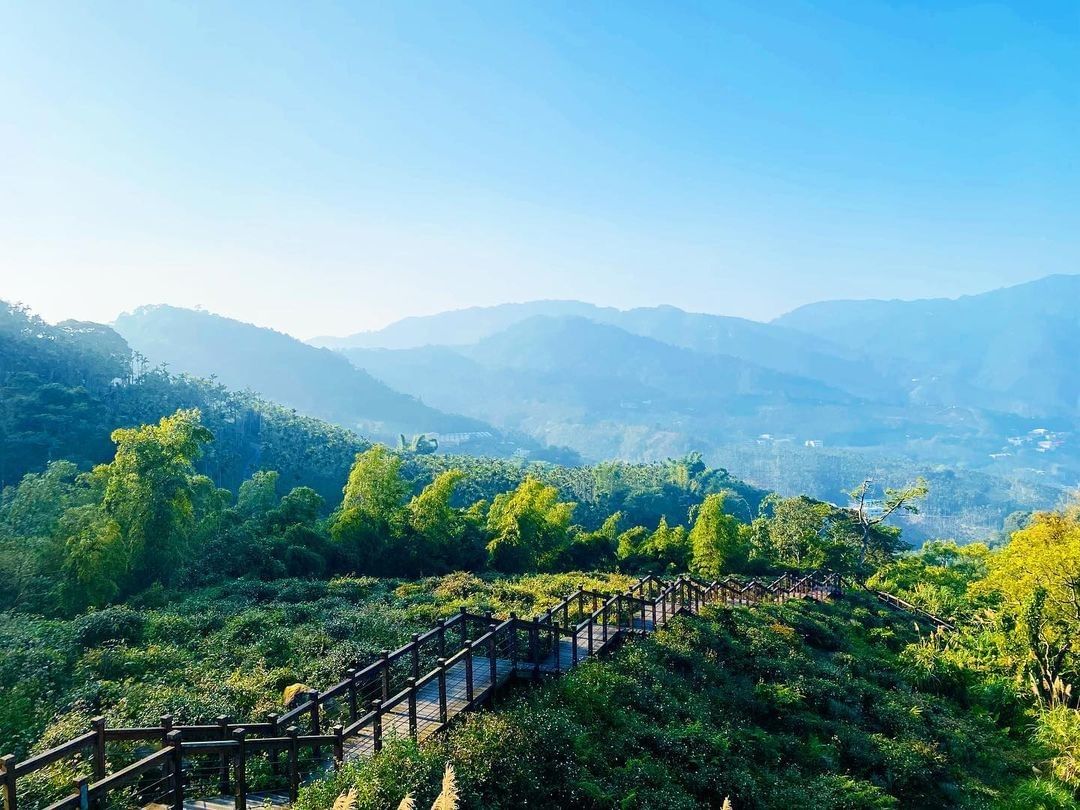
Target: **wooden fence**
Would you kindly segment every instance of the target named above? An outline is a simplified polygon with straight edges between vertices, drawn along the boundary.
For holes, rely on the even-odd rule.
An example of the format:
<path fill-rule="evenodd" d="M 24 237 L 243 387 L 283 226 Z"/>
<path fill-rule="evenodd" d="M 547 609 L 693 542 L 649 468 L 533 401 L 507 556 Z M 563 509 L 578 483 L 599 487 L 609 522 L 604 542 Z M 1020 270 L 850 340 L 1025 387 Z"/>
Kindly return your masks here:
<path fill-rule="evenodd" d="M 164 808 L 230 808 L 244 810 L 250 805 L 285 807 L 295 800 L 301 781 L 351 758 L 372 755 L 393 735 L 422 740 L 446 727 L 453 717 L 491 702 L 511 678 L 555 676 L 632 635 L 649 633 L 682 612 L 695 613 L 705 604 L 745 605 L 796 598 L 825 598 L 841 594 L 842 580 L 836 573 L 787 573 L 768 583 L 730 579 L 706 583 L 685 575 L 669 582 L 647 575 L 623 593 L 608 594 L 581 588 L 532 619 L 474 614 L 464 610 L 393 651 L 386 650 L 367 666 L 346 670 L 343 679 L 325 690 L 306 693 L 292 710 L 253 722 L 234 722 L 224 716 L 204 725 L 176 725 L 168 714 L 155 727 L 109 728 L 103 718 L 95 718 L 88 733 L 18 763 L 11 755 L 0 759 L 5 810 L 20 810 L 18 781 L 46 767 L 78 757 L 91 763 L 91 776 L 76 780 L 74 792 L 49 806 L 46 810 L 83 810 L 118 805 Z M 107 763 L 128 762 L 109 774 Z"/>

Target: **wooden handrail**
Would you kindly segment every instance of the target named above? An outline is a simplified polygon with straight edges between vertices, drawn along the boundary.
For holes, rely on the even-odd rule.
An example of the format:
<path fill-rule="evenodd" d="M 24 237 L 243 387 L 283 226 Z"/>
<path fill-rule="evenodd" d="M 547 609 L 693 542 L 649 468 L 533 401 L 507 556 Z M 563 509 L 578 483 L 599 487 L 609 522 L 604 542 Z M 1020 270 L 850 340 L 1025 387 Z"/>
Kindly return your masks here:
<path fill-rule="evenodd" d="M 250 752 L 268 752 L 272 756 L 287 752 L 291 796 L 298 783 L 297 748 L 311 748 L 317 760 L 320 747 L 332 748 L 335 762 L 340 764 L 346 742 L 370 730 L 375 749 L 381 747 L 385 717 L 408 703 L 409 735 L 419 735 L 416 707 L 423 689 L 437 683 L 439 729 L 449 721 L 449 674 L 464 668 L 464 709 L 471 709 L 491 699 L 503 678 L 518 675 L 558 674 L 629 635 L 647 633 L 664 625 L 675 612 L 694 612 L 708 603 L 748 604 L 770 598 L 787 598 L 837 592 L 843 582 L 838 575 L 813 571 L 799 577 L 788 571 L 767 585 L 755 578 L 745 582 L 732 577 L 708 583 L 687 575 L 666 581 L 650 573 L 623 592 L 605 593 L 581 587 L 530 620 L 513 615 L 503 620 L 462 611 L 393 651 L 385 651 L 367 666 L 350 668 L 345 678 L 267 722 L 238 724 L 219 717 L 217 725 L 173 726 L 171 716 L 163 717 L 160 727 L 106 728 L 100 720 L 94 730 L 20 763 L 3 757 L 3 784 L 14 807 L 15 780 L 92 746 L 99 762 L 104 763 L 104 742 L 156 741 L 170 744 L 111 775 L 82 786 L 82 794 L 65 797 L 49 810 L 78 807 L 87 795 L 95 798 L 168 759 L 170 768 L 183 768 L 180 754 L 221 757 L 222 785 L 228 784 L 229 762 L 237 771 L 235 783 L 245 791 L 244 764 Z M 342 696 L 347 696 L 351 722 L 336 724 L 333 734 L 319 733 L 321 708 L 328 713 Z M 423 673 L 415 672 L 421 650 L 434 640 L 438 645 L 424 654 L 438 654 L 438 666 Z M 362 715 L 357 710 L 357 690 L 376 688 L 381 694 Z M 401 683 L 393 664 L 409 657 L 415 670 Z M 159 779 L 157 785 L 172 780 L 173 799 L 183 799 L 183 780 L 176 776 Z M 302 736 L 295 723 L 310 716 L 312 733 Z M 584 616 L 579 622 L 562 623 L 572 614 Z M 470 625 L 483 631 L 470 639 Z M 243 808 L 244 795 L 237 795 L 237 809 Z M 879 599 L 902 601 L 881 592 Z"/>

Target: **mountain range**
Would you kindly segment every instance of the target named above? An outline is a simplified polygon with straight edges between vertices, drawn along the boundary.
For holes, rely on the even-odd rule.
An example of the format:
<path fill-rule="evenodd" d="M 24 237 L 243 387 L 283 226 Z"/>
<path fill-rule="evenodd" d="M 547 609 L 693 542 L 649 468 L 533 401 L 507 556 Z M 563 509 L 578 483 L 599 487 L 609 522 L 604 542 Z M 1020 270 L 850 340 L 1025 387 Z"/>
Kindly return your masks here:
<path fill-rule="evenodd" d="M 135 349 L 173 369 L 206 375 L 379 438 L 405 432 L 496 436 L 497 452 L 543 456 L 545 447 L 566 447 L 587 459 L 651 460 L 701 450 L 710 461 L 764 486 L 836 500 L 865 473 L 892 479 L 919 474 L 961 475 L 963 495 L 929 506 L 945 528 L 960 536 L 984 530 L 1010 509 L 1041 505 L 1080 480 L 1080 455 L 1074 430 L 1080 410 L 1080 276 L 1052 276 L 1027 284 L 962 298 L 913 301 L 830 301 L 809 305 L 766 323 L 663 306 L 622 310 L 575 301 L 532 301 L 406 318 L 380 330 L 301 342 L 282 334 L 205 313 L 151 306 L 121 317 L 114 326 Z"/>

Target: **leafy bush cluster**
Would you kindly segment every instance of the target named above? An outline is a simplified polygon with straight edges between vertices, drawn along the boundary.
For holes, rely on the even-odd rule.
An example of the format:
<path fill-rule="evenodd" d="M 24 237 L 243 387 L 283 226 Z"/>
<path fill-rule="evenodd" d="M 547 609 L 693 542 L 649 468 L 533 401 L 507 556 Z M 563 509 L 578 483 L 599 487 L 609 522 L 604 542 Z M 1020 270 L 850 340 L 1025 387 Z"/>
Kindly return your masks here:
<path fill-rule="evenodd" d="M 919 638 L 914 629 L 869 600 L 861 599 L 827 606 L 798 602 L 752 609 L 711 608 L 703 618 L 682 618 L 648 640 L 631 643 L 607 661 L 589 661 L 560 680 L 513 696 L 495 711 L 470 716 L 441 739 L 420 747 L 406 740 L 396 741 L 374 760 L 355 763 L 303 792 L 299 810 L 319 810 L 345 789 L 355 788 L 360 808 L 391 808 L 409 791 L 422 807 L 438 791 L 439 775 L 448 760 L 455 767 L 464 807 L 529 806 L 652 808 L 719 806 L 727 796 L 736 808 L 806 806 L 829 808 L 956 807 L 1010 806 L 1029 772 L 1032 753 L 1019 730 L 1002 724 L 978 690 L 918 684 L 906 675 L 901 653 Z"/>

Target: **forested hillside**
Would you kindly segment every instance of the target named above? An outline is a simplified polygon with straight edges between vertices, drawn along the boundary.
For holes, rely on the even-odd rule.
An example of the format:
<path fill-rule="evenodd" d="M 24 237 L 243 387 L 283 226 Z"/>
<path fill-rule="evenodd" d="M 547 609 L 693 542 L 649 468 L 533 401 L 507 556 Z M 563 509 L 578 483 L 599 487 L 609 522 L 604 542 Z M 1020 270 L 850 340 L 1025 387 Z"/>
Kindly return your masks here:
<path fill-rule="evenodd" d="M 174 370 L 216 380 L 233 389 L 251 392 L 311 416 L 335 423 L 376 439 L 396 440 L 399 434 L 462 433 L 478 436 L 466 445 L 475 452 L 493 451 L 508 454 L 518 446 L 500 438 L 499 431 L 478 420 L 440 412 L 407 395 L 393 390 L 330 351 L 316 349 L 284 334 L 207 313 L 166 306 L 152 306 L 119 317 L 114 326 L 118 332 L 154 365 L 163 364 Z M 526 439 L 526 444 L 535 449 L 536 444 Z"/>
<path fill-rule="evenodd" d="M 52 327 L 19 307 L 6 307 L 0 341 L 4 485 L 0 498 L 0 611 L 0 742 L 20 760 L 80 734 L 96 714 L 112 725 L 154 725 L 166 712 L 189 724 L 277 709 L 285 686 L 331 680 L 455 610 L 537 612 L 583 579 L 602 589 L 625 589 L 629 575 L 691 572 L 704 580 L 824 568 L 844 574 L 858 590 L 836 604 L 712 608 L 542 688 L 467 721 L 428 746 L 399 743 L 306 789 L 298 808 L 320 808 L 351 787 L 361 808 L 390 806 L 409 791 L 426 800 L 447 760 L 457 765 L 465 807 L 504 806 L 538 801 L 596 807 L 693 807 L 731 799 L 736 807 L 782 807 L 809 793 L 822 807 L 1074 807 L 1079 786 L 1076 582 L 1080 581 L 1080 511 L 1013 515 L 1005 533 L 985 537 L 1001 547 L 931 543 L 919 554 L 906 554 L 896 518 L 920 519 L 938 479 L 889 488 L 855 475 L 846 504 L 766 493 L 691 454 L 647 464 L 618 462 L 576 466 L 438 453 L 422 436 L 394 449 L 211 382 L 154 369 L 107 326 L 66 322 Z M 56 763 L 21 781 L 20 796 L 41 807 L 71 790 L 71 763 Z M 950 620 L 956 630 L 933 633 L 863 594 L 861 584 L 890 591 Z M 623 337 L 596 325 L 556 321 L 583 343 L 581 353 L 565 352 L 565 368 L 590 368 L 588 355 Z M 612 373 L 646 384 L 679 349 L 661 348 L 656 366 L 612 365 Z M 535 373 L 560 366 L 556 343 L 528 361 Z M 741 370 L 729 382 L 747 387 L 785 375 Z M 475 362 L 514 358 L 482 343 Z"/>
<path fill-rule="evenodd" d="M 335 340 L 320 338 L 378 378 L 437 407 L 478 417 L 505 430 L 519 430 L 549 444 L 570 446 L 588 459 L 652 460 L 699 449 L 710 463 L 739 470 L 759 486 L 791 494 L 804 492 L 826 500 L 841 500 L 852 468 L 872 468 L 894 483 L 916 475 L 945 476 L 927 504 L 934 521 L 908 524 L 909 537 L 920 540 L 943 533 L 970 540 L 998 528 L 1009 513 L 1053 506 L 1080 475 L 1080 450 L 1074 428 L 1079 377 L 1071 358 L 1080 344 L 1073 301 L 1076 276 L 1056 278 L 950 302 L 829 302 L 804 308 L 769 324 L 660 307 L 622 310 L 562 301 L 502 305 L 407 319 L 381 330 Z M 1023 327 L 1000 329 L 1008 310 L 1022 313 Z"/>

